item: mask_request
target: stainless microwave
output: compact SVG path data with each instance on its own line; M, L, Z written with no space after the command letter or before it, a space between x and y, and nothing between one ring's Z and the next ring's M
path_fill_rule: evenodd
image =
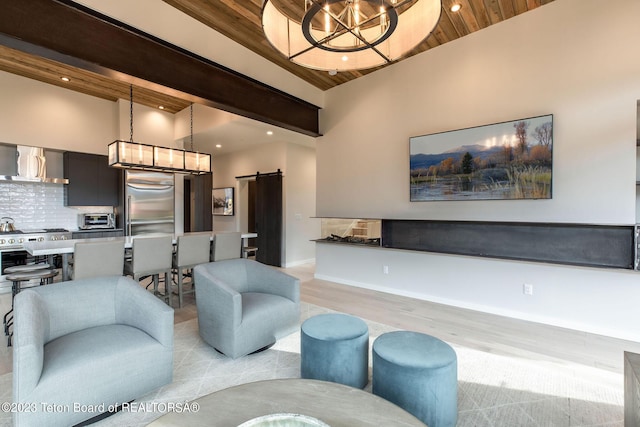
M78 223L79 229L115 229L115 217L113 213L84 213L79 215Z

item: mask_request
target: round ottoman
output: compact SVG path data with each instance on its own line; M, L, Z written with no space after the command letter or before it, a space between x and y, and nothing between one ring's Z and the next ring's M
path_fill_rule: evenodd
M457 357L453 348L443 341L429 335L407 331L397 331L380 335L373 343L373 377L372 392L401 407L421 420L430 427L452 427L456 425L457 419Z
M364 321L356 317L343 314L331 313L314 316L304 321L301 327L301 377L305 379L314 379L334 382L358 388L364 388L368 382L368 362L369 340L368 327Z

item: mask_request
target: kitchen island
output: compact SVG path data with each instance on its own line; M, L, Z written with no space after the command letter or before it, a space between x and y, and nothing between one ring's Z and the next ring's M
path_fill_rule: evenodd
M106 241L122 241L125 249L131 248L133 239L140 237L146 237L163 236L167 234L156 233L137 236L111 237L105 237L85 239L75 239L35 242L24 242L24 248L31 256L43 256L62 255L62 280L66 281L70 279L69 270L69 255L74 253L75 243L85 242ZM257 237L257 233L242 233L243 246L246 246L248 239ZM192 235L209 234L212 242L214 240L215 232L189 232L182 235ZM173 244L176 245L178 235L173 234Z

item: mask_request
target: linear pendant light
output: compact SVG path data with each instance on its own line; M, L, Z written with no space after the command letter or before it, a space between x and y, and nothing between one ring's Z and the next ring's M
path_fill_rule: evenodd
M135 169L170 172L198 175L211 172L211 154L138 143L133 141L133 88L131 84L130 89L130 141L116 140L108 145L108 154L109 166L126 169ZM193 151L193 125L191 124L191 148ZM191 122L193 122L193 105L191 105Z

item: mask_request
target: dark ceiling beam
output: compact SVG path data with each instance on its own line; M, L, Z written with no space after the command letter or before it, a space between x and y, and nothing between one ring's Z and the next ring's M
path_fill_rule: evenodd
M66 64L169 94L186 96L191 100L246 117L312 136L319 136L319 107L250 78L132 27L68 0L0 0L0 44Z

